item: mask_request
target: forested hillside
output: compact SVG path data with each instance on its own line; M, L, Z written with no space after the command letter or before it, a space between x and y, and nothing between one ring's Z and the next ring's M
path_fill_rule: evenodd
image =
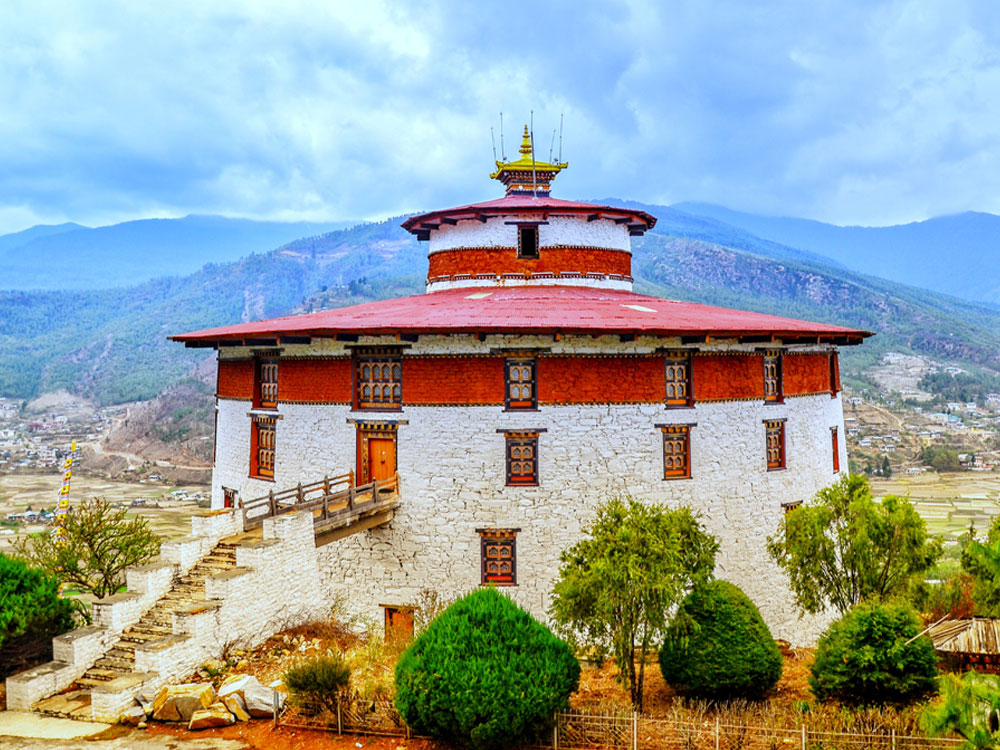
M120 290L77 292L0 292L0 394L24 398L63 387L104 404L151 398L190 371L206 354L165 340L172 333L423 292L427 250L399 227L399 218L295 241L276 250L230 263L208 265L192 275L156 280ZM717 222L706 222L674 210L660 221L656 231L635 240L633 269L638 292L860 327L880 334L845 354L845 367L857 373L888 350L919 353L1000 371L1000 313L996 309L858 274ZM739 249L714 243L706 238L738 245Z

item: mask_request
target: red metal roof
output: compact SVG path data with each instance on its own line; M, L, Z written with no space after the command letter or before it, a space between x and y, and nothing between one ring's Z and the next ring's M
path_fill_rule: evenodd
M858 343L871 333L848 328L641 295L625 291L566 286L521 286L513 287L467 287L292 316L198 331L170 337L174 340L194 344L230 340L333 335L446 333L525 333L648 334L660 336L769 337L800 340L810 338L834 340L840 343Z
M549 197L513 194L498 199L452 208L438 210L414 216L403 222L402 227L415 234L419 232L438 228L443 220L474 219L485 217L520 213L571 214L581 214L605 216L609 218L619 218L627 220L630 230L638 232L652 228L656 222L656 218L646 212L597 204L563 200Z

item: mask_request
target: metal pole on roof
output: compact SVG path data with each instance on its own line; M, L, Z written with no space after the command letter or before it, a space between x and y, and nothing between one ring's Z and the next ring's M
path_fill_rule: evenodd
M530 119L530 140L532 156L532 169L533 191L533 196L537 198L537 184L535 162L535 153L533 137L533 110L531 110Z
M500 115L500 133L501 153L501 157L504 162L506 162L506 158L504 149L503 126L503 116L501 110Z
M496 144L495 136L493 127L491 126L490 131L491 129L491 140L492 144L493 156L495 162L497 161Z
M559 139L559 154L558 159L559 163L562 163L562 150L563 128L563 116L562 112L560 116Z

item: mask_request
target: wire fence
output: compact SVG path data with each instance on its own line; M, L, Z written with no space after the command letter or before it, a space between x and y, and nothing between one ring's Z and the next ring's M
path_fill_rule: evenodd
M895 731L861 733L815 730L803 724L797 727L728 723L715 719L684 721L648 717L630 712L608 712L594 713L579 709L554 714L551 729L529 741L528 747L570 750L652 750L660 748L673 748L677 750L958 750L964 741L950 738L933 738L900 734ZM343 734L427 738L411 732L396 709L392 700L384 698L371 699L354 696L341 696L334 711L316 713L315 707L304 706L276 714L275 724L290 728L320 730Z

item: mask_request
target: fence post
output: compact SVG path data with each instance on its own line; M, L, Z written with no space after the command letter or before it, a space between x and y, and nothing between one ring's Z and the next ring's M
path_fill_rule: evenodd
M553 732L552 747L556 750L558 749L558 713L554 714L553 728Z
M801 750L806 750L807 744L807 730L804 721L801 727Z
M896 732L895 728L891 728L891 750L896 750Z
M274 727L278 727L279 717L279 698L278 693L275 689L273 692L273 715Z
M342 734L341 702L341 697L338 693L336 701L337 717L337 728L338 736Z
M720 750L720 723L719 718L720 717L716 716L715 721L715 750Z
M268 495L269 499L269 503L271 516L277 516L277 510L276 503L273 490L270 490Z
M633 710L633 715L632 750L638 750L639 719L639 713Z

